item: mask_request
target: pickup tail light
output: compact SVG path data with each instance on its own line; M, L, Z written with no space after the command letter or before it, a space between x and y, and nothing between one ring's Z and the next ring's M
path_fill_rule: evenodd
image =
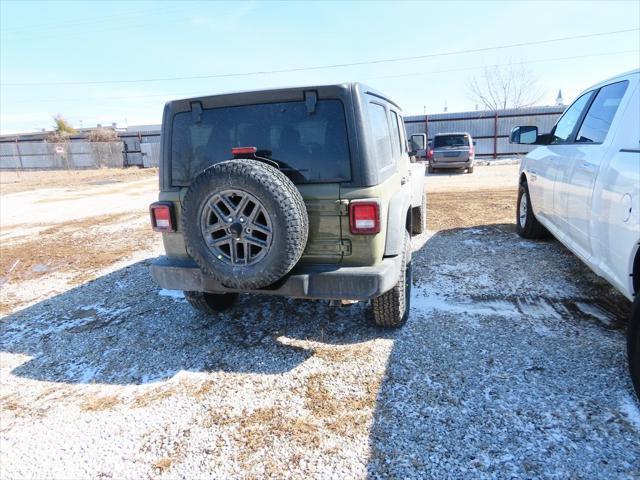
M159 232L175 232L175 218L173 210L173 204L170 202L156 202L150 205L150 210L151 222L153 230Z
M361 201L355 201L350 203L349 209L350 227L350 232L353 234L376 234L380 232L380 207L377 202Z
M427 152L427 158L429 159L433 159L434 153L433 149L429 148Z

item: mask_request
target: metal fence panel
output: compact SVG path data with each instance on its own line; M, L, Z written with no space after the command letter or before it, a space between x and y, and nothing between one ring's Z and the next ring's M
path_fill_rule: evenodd
M154 167L158 167L160 158L160 142L155 142L153 143L144 143L140 145L142 153L143 165L145 168Z
M486 111L446 113L441 114L409 116L405 117L405 124L407 135L427 132L430 140L438 133L461 132L468 132L476 141L476 153L481 156L499 156L521 154L531 151L534 147L523 145L513 145L508 143L508 136L512 128L519 125L533 125L538 127L540 133L546 133L550 131L557 120L564 110L564 106L546 106L518 109L500 110L496 112Z
M122 142L89 142L83 141L60 144L42 142L0 143L0 169L72 169L108 167L122 167L124 163Z

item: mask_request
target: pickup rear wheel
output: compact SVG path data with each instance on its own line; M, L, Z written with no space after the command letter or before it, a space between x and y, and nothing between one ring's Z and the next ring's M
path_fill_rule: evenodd
M517 232L521 237L529 239L538 239L546 237L548 233L544 226L538 221L534 214L531 204L527 183L525 182L520 184L517 203L516 220Z
M409 315L412 277L411 254L411 245L409 233L406 231L402 263L400 276L397 283L392 289L376 298L372 299L373 315L374 321L377 326L388 328L396 328L402 326L406 321Z
M640 400L640 293L637 293L632 310L631 320L628 328L627 339L627 346L629 367L632 380L637 395Z
M193 308L207 314L211 315L228 309L235 303L238 297L238 293L213 294L213 293L190 291L185 291L184 294L185 298Z

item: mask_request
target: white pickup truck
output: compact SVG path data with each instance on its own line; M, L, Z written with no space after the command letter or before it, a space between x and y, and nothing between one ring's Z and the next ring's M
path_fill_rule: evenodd
M516 221L518 234L526 238L542 238L549 232L587 264L594 272L607 280L633 303L632 316L628 329L628 355L630 372L637 393L640 398L640 209L640 69L602 82L586 90L567 108L549 134L539 134L535 126L518 126L511 131L510 143L541 145L526 156L521 163Z

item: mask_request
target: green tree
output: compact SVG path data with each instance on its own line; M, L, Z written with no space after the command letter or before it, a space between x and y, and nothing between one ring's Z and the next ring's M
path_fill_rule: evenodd
M60 134L63 133L69 134L69 135L77 133L75 129L71 125L62 115L57 115L53 117L55 124L54 131Z
M53 117L55 123L54 128L46 137L46 141L50 143L55 143L59 144L68 142L71 134L77 133L75 129L71 125L62 115L57 115Z

